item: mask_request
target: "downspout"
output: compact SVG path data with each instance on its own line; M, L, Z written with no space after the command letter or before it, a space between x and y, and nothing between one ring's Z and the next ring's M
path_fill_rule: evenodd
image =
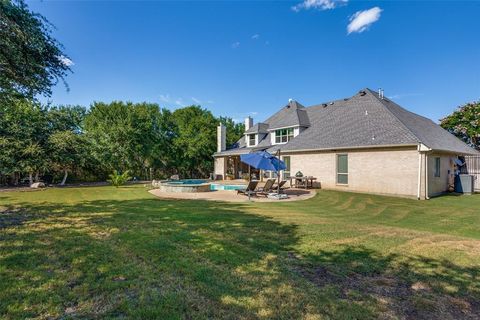
M421 152L419 152L418 169L418 182L417 195L417 199L420 200L421 192L421 174L422 160L422 156Z
M428 187L428 178L429 174L428 169L428 155L429 154L425 153L425 199L427 200L431 199L429 198Z

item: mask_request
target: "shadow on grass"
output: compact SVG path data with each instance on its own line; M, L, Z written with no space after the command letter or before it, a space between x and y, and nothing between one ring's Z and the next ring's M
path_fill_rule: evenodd
M480 266L464 267L453 264L452 261L431 259L419 256L400 256L396 254L382 255L375 251L360 246L345 246L338 250L302 257L291 254L290 259L293 270L322 290L332 288L340 299L344 299L362 304L377 303L384 314L393 318L416 319L480 319Z
M418 257L408 258L391 255L385 256L361 247L346 247L342 250L301 257L294 252L299 240L296 224L282 224L267 217L247 213L246 205L203 201L165 201L154 199L135 200L104 200L85 202L70 206L20 204L23 225L5 222L0 232L0 315L12 318L41 317L75 317L98 318L106 317L153 318L301 318L313 315L334 318L375 318L379 316L397 318L478 318L479 269L458 267L447 261L429 260Z

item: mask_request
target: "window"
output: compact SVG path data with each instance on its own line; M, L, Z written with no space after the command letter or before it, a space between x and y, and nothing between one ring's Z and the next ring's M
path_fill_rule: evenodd
M338 154L337 157L337 184L348 184L348 155L346 154Z
M267 179L276 179L278 176L276 172L274 171L265 170L263 173L263 177Z
M284 164L285 162L286 168L287 169L283 170L283 180L290 178L290 156L284 156L283 159Z
M293 138L294 133L294 129L292 128L289 128L285 129L280 129L275 131L275 143L285 143L289 141Z
M435 177L440 177L440 162L441 158L440 157L436 157L435 160Z
M249 134L249 146L255 146L256 144L256 139L255 134Z

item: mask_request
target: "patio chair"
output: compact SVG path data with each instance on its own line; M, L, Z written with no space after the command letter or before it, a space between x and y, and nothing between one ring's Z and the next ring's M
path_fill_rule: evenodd
M256 189L259 181L257 180L251 180L248 185L245 189L239 189L237 190L237 194L252 195L256 195Z
M259 188L258 193L266 196L269 193L273 191L272 188L275 182L275 179L268 179L263 188Z
M288 180L282 180L279 185L275 185L272 187L273 191L278 191L276 190L280 189L280 193L285 190L289 188L285 186L285 185L287 181Z

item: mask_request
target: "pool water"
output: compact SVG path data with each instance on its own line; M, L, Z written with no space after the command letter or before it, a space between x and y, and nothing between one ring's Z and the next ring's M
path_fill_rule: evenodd
M207 180L199 179L184 179L180 180L174 180L168 181L168 184L183 185L191 185L202 184L207 182Z
M215 184L211 184L210 187L211 190L225 190L232 191L246 188L246 186L244 185L231 185Z
M210 182L208 180L200 179L181 179L183 180L169 181L168 180L168 184L173 185L199 185ZM233 185L217 184L213 183L211 184L210 185L210 190L222 190L233 191L241 189L245 189L247 187L244 185Z

